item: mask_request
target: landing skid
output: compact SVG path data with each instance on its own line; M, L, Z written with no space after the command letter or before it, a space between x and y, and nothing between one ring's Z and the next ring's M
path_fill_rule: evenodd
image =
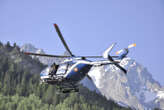
M63 90L60 92L64 93L68 93L75 92L79 92L79 89L78 88L74 88L74 89Z
M73 85L75 84L72 82L67 83L69 82L65 83L67 84L63 84L57 87L60 93L68 93L75 92L79 92L79 89L77 85Z

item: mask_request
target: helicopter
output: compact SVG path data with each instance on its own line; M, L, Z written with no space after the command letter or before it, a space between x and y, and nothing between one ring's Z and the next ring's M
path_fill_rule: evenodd
M125 74L127 73L127 70L125 69L119 64L123 58L125 58L129 52L129 49L136 46L136 44L135 43L130 45L126 48L120 50L116 52L117 56L110 56L110 54L109 54L113 48L116 44L117 43L114 43L108 48L103 52L102 56L77 56L73 54L72 53L65 41L61 32L57 24L54 24L54 26L59 37L69 55L59 55L41 54L28 52L24 52L24 54L28 55L39 56L49 57L60 58L64 58L64 59L60 64L56 64L55 62L50 66L46 67L40 74L40 81L43 83L52 84L50 85L55 85L60 92L65 93L75 92L79 92L79 87L78 89L79 83L79 82L85 78L86 77L88 77L89 80L93 81L91 77L88 74L92 67L96 66L110 65L110 64L114 65L118 68ZM101 58L104 60L100 60L92 61L88 59L92 58L96 59L97 58ZM121 52L122 54L118 56Z

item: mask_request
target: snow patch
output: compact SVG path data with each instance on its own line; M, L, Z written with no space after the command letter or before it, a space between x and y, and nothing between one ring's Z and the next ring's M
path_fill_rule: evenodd
M158 91L157 94L157 98L162 99L164 99L164 91Z

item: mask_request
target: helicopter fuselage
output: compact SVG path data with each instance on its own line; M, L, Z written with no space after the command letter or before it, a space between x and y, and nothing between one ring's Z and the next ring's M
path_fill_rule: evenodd
M99 66L112 64L119 68L121 70L126 74L127 72L124 68L119 65L121 59L125 58L129 51L128 49L136 46L136 44L135 43L130 45L126 49L116 52L116 54L118 54L122 52L125 52L120 56L110 56L110 54L109 54L113 48L116 44L117 43L114 43L108 48L103 52L102 56L76 56L71 52L62 35L57 24L54 24L55 29L58 34L60 39L69 55L58 55L42 54L27 52L22 52L28 55L40 56L49 57L60 58L64 58L64 61L58 65L55 65L55 63L43 70L40 75L41 82L47 83L49 84L56 85L60 88L58 89L64 89L63 93L64 92L69 92L73 90L77 91L77 85L85 76L89 77L87 78L92 81L92 79L88 74L92 66ZM88 58L102 58L105 60L92 61L85 59ZM75 62L73 61L74 59L75 61ZM68 61L65 60L70 60ZM116 58L118 59L115 59Z
M49 71L47 71L47 73L42 72L40 75L41 81L49 84L62 86L70 84L68 85L77 85L78 83L79 82L87 75L93 65L80 62L76 62L76 63L72 65L69 68L69 63L64 63L66 64L66 68L64 68L64 72L60 72L61 70L62 69L63 69L62 65L59 65L59 69L58 69L56 74L55 72L53 76L51 75L49 75Z
M78 82L82 80L88 73L92 66L92 65L81 63L78 64L70 70L67 76L66 75L66 79L76 82Z

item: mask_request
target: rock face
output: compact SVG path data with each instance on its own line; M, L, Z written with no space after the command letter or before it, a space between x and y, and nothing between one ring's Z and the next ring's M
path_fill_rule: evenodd
M129 107L141 110L147 110L155 108L159 108L164 109L164 89L162 88L161 87L159 83L153 79L151 74L147 71L147 69L140 64L138 63L134 60L130 58L126 58L121 61L121 66L122 66L128 70L128 72L126 76L123 72L113 65L109 65L98 67L93 67L89 73L93 80L93 82L86 78L80 82L82 84L87 87L91 90L101 94L105 96L108 100L109 99L113 100L122 106ZM26 44L20 48L24 51L39 53L44 53L43 49L38 49L33 46L30 44ZM53 64L51 63L56 62L58 63L64 59L49 58L43 57L38 57L41 62L48 65Z
M151 74L147 71L148 70L135 61L129 58L125 58L125 59L121 61L121 66L122 66L128 70L128 71L127 75L126 75L116 67L113 65L108 65L100 67L92 68L92 69L89 73L89 74L93 79L94 83L101 93L103 95L108 99L111 99L115 101L119 104L119 103L130 106L132 108L143 110L147 109L147 110L155 108L164 108L163 104L164 96L164 92L161 87L159 83L153 79Z
M21 46L21 51L28 52L38 53L41 54L45 54L45 53L42 49L38 49L31 44L23 44L25 45ZM60 58L56 59L58 58L46 57L37 57L39 56L35 57L37 56L32 56L33 58L37 58L41 61L40 62L46 65L50 65L55 62L56 63L60 63L61 60L64 60L62 59L58 59Z

